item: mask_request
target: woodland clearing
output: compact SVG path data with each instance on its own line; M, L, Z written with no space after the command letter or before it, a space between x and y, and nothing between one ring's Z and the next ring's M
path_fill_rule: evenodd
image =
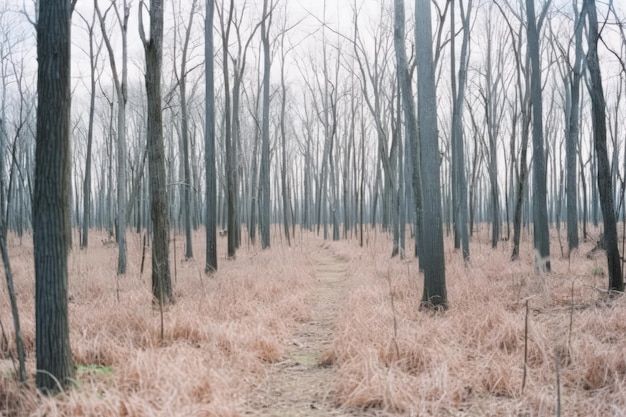
M509 242L501 241L497 249L490 249L486 225L473 236L470 264L465 265L446 237L446 271L450 309L444 313L419 312L422 283L415 258L390 258L392 240L386 232L369 231L364 249L356 238L334 242L321 240L314 233L298 231L289 248L275 229L270 251L243 243L235 260L225 260L225 238L220 239L218 272L205 276L201 259L183 260L183 238L178 235L170 249L176 302L161 313L151 305L148 249L145 272L141 273L142 236L128 233L128 274L116 277L117 249L104 235L94 233L90 249L72 251L69 260L70 341L78 371L74 389L51 398L18 386L9 353L14 355L9 303L5 285L0 290L0 317L7 339L0 340L0 415L8 416L320 416L324 415L489 416L553 416L558 402L562 416L626 416L626 300L607 297L606 257L600 252L589 258L584 255L596 244L591 239L569 258L562 256L555 230L552 242L552 272L535 274L532 242L524 235L520 260L511 263ZM32 238L10 236L9 245L27 355L28 375L34 376L34 282ZM194 234L195 253L204 253L203 230Z

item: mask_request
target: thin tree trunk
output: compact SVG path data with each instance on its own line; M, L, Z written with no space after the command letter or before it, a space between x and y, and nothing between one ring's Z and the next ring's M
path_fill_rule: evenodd
M165 167L165 153L163 137L161 83L163 27L163 0L150 0L150 39L146 40L142 19L143 0L140 4L139 13L140 33L145 52L146 64L146 71L145 75L147 99L147 135L150 185L151 217L153 230L152 253L152 294L155 301L160 305L173 303L174 299L171 282L169 262L169 226L167 189Z
M271 12L268 6L268 0L264 0L263 5L263 12L261 33L262 39L264 62L263 73L264 71L263 84L262 117L262 139L260 173L260 227L261 231L262 249L270 248L270 205L271 201L270 188L270 159L269 116L270 94L270 69L271 65L270 58L269 30L271 25Z
M214 0L206 0L205 41L205 96L206 100L205 121L205 168L206 206L205 217L206 239L206 251L205 272L217 271L217 235L216 224L217 218L216 213L217 195L216 170L215 139L215 105L214 82L214 60L213 56L214 50L213 28L214 10Z
M185 259L193 258L191 210L191 174L189 148L189 118L187 106L187 61L188 49L193 23L193 19L196 12L196 0L193 0L189 17L189 21L186 30L182 53L181 62L179 85L181 109L181 131L183 167L184 186L183 195L183 210L185 233Z
M459 235L463 259L467 261L470 255L469 246L467 191L467 182L465 172L465 159L463 129L463 108L467 71L467 52L469 41L470 21L472 5L472 0L468 1L468 8L465 12L462 0L460 5L464 28L459 67L458 90L456 84L454 57L455 59L454 35L451 39L452 70L453 90L454 101L453 106L452 136L453 162L453 184L457 187L453 191L456 201L455 208L455 235ZM451 22L454 31L454 0L452 0Z
M291 242L289 228L289 201L287 191L287 144L285 120L286 116L286 109L287 91L285 79L285 55L284 44L285 32L283 31L281 38L281 90L281 104L280 131L282 152L281 157L281 188L283 212L283 220L284 234L288 245L291 246Z
M81 248L88 248L88 234L91 221L91 176L92 152L95 108L96 88L96 76L97 62L100 53L100 49L94 50L95 35L94 31L95 21L95 11L94 11L91 22L84 19L88 27L89 39L90 79L90 100L87 139L87 143L83 189L83 217L80 244Z
M224 140L226 153L225 168L227 216L227 256L232 259L236 254L236 239L235 214L236 210L235 201L235 196L236 192L235 185L236 163L232 135L232 127L230 85L229 66L228 67L229 55L228 48L229 44L230 32L234 9L234 0L230 0L228 13L226 16L222 10L221 18L222 44L222 63L224 86Z
M598 169L597 180L604 225L604 234L607 255L609 282L609 291L624 292L624 282L621 269L621 261L619 252L616 222L612 193L612 183L606 143L606 112L597 47L599 37L596 7L595 0L584 0L584 5L587 9L589 26L588 37L588 43L589 47L586 59L590 77L590 94L592 102L593 121L593 131Z
M578 248L579 242L578 230L577 181L576 160L579 131L580 82L582 70L582 60L583 56L582 45L582 33L584 21L584 6L581 14L578 13L577 0L574 0L573 4L574 8L574 13L576 17L574 22L575 28L575 62L572 70L573 74L570 88L571 90L571 101L566 140L566 171L567 179L566 184L567 206L567 232L569 251Z
M116 238L118 245L118 274L125 274L127 261L126 252L126 150L126 114L127 92L127 26L130 8L124 0L123 7L123 17L119 13L116 3L111 3L122 31L122 57L121 80L119 76L114 53L105 24L105 19L99 9L97 0L93 2L100 22L102 35L108 52L118 104L117 125L117 168L116 173L117 189Z
M543 119L542 91L538 33L535 16L534 0L526 0L528 44L528 50L531 66L531 82L532 114L533 124L532 128L533 144L533 212L534 234L534 246L538 254L536 262L541 263L535 267L550 271L550 252L549 229L546 200L547 196L546 181L546 172L544 152Z

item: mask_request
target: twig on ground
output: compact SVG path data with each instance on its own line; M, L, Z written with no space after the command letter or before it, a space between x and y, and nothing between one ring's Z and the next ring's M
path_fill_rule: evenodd
M396 357L399 361L400 357L399 348L397 343L398 329L397 320L397 316L394 301L394 297L393 293L390 273L389 268L386 275L386 279L388 284L390 298L390 302L392 311L393 319L393 328L394 334L393 339L396 355Z
M555 348L554 357L555 362L556 384L555 410L554 413L555 417L560 417L561 413L561 403L560 380L560 357L559 352Z
M524 345L524 354L523 375L521 393L523 395L526 383L527 371L528 349L528 328L529 306L529 300L527 299L525 303L525 322Z
M571 345L573 326L574 303L574 289L575 279L572 283L571 288L571 296L570 317L569 323L568 342L568 360L571 360Z

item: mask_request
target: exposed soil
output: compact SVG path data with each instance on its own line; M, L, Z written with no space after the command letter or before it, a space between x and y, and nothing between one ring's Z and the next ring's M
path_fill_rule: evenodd
M330 346L337 317L345 298L348 272L347 263L324 245L316 255L316 276L318 283L313 295L310 321L300 324L293 336L286 357L280 362L270 365L265 379L244 406L243 415L287 417L312 416L343 416L354 415L338 407L333 401L334 369L330 355Z

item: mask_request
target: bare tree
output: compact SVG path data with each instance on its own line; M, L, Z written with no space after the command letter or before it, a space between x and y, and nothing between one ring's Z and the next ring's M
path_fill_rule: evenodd
M234 19L233 23L237 40L236 52L230 54L233 70L232 105L232 127L231 131L232 137L232 151L234 163L233 179L235 192L234 197L235 204L234 227L235 247L239 247L241 243L241 231L240 208L244 205L240 203L239 194L240 182L243 182L241 173L242 169L240 150L242 146L241 105L242 86L244 85L244 76L247 64L247 58L250 45L261 25L261 21L258 22L250 32L247 39L244 44L242 37L241 30L244 13L242 12L240 17ZM252 156L255 165L257 161L256 155ZM256 182L256 170L254 170L254 179ZM255 233L252 227L249 233ZM246 8L245 0L242 9ZM257 145L255 136L255 146Z
M396 58L396 68L400 86L400 92L405 123L406 124L405 147L404 151L415 165L411 171L412 175L411 181L414 196L421 196L418 144L418 131L415 106L407 56L405 46L405 9L403 0L394 0L394 43ZM421 233L418 229L415 233L416 255L418 255L419 245L419 241L421 238ZM421 230L421 223L418 217L417 225ZM417 214L421 211L419 207L414 207ZM421 198L416 198L417 201L421 201ZM405 227L402 223L401 227Z
M398 145L397 135L392 137L389 145L389 125L388 120L393 112L390 108L394 105L394 98L390 96L395 94L395 87L397 83L397 76L389 78L389 55L392 39L386 37L387 33L382 24L379 28L379 32L373 34L374 40L373 58L367 55L367 47L362 38L355 18L352 43L360 75L362 94L376 126L378 158L376 162L376 178L373 185L372 212L372 226L375 226L378 201L378 186L382 181L382 208L383 214L382 224L385 229L390 225L392 212L391 208L397 186L396 174ZM386 84L390 80L393 93L386 95Z
M542 89L538 30L535 15L534 0L526 0L528 51L531 67L531 85L533 153L533 210L534 232L534 245L540 259L538 260L546 271L550 271L550 253L549 228L547 212L547 202L546 171L544 151Z
M192 184L190 164L189 145L189 118L187 90L188 73L192 70L187 67L189 50L189 44L192 32L194 15L197 13L197 0L193 0L183 40L182 52L179 71L175 65L175 77L176 75L179 90L181 111L181 127L180 125L182 148L183 184L183 211L185 234L185 259L193 258L191 212L191 192Z
M422 307L447 308L447 295L445 277L445 263L443 243L443 229L441 211L441 196L439 164L440 160L438 141L435 78L434 64L432 46L431 12L429 0L416 0L415 6L416 14L416 22L415 26L418 86L418 112L421 146L421 167L422 189L424 197L422 222L423 228L421 260L420 264L424 270L424 291L422 299Z
M4 11L0 10L0 32L4 41L0 43L0 87L2 90L0 98L1 102L0 107L0 252L4 266L8 292L11 308L11 312L14 326L16 350L18 355L19 369L19 378L22 383L26 383L25 353L20 321L19 312L12 271L7 245L8 219L5 167L5 153L7 138L6 127L7 87L9 80L7 69L14 44L14 41L9 38L9 25L5 23L5 18ZM3 216L6 210L7 216Z
M205 96L206 100L205 121L205 156L206 204L205 222L206 226L206 251L205 272L217 271L217 261L216 200L217 189L216 180L215 131L215 103L214 80L214 60L213 55L214 47L213 30L214 8L214 0L206 0L205 39Z
M281 85L280 89L281 93L280 135L282 148L281 161L281 186L283 217L283 224L284 234L288 244L290 247L291 243L289 228L289 200L287 178L287 145L286 120L287 88L285 78L285 66L286 56L290 48L285 48L285 37L289 29L287 27L287 17L285 12L282 30L280 36L280 65Z
M145 77L148 109L147 134L150 183L151 217L153 228L152 255L152 294L155 301L162 305L174 302L171 282L169 262L169 229L167 189L165 167L165 155L163 135L161 96L161 85L163 26L163 0L150 0L149 16L150 20L150 39L146 38L143 22L143 0L139 8L139 26L140 36L145 50L146 66Z
M463 110L465 89L467 77L467 60L470 31L470 21L472 6L472 0L468 0L467 11L462 0L460 0L460 8L463 27L463 34L458 74L458 87L457 82L455 63L456 56L455 51L454 0L451 0L451 39L450 43L451 51L451 78L453 101L452 127L451 131L452 157L452 171L455 221L455 235L459 237L461 245L463 259L468 260L470 255L469 246L468 218L467 183L465 172L465 159L463 129Z
M222 64L224 84L224 140L226 153L225 168L227 210L227 219L228 223L227 230L227 253L229 258L233 258L236 253L236 189L235 177L236 175L236 159L235 155L236 151L233 141L232 134L231 98L230 85L229 62L229 53L228 53L230 34L233 20L234 4L234 0L230 0L227 12L222 7L217 10L220 17L220 24L222 40Z
M576 163L577 145L579 134L579 124L580 82L582 74L582 62L583 58L582 41L582 37L584 21L584 6L580 14L578 11L578 0L573 0L574 17L575 60L572 70L572 75L570 83L570 96L569 117L567 129L566 144L566 173L567 177L566 186L567 208L567 232L569 252L578 247L579 240L578 233L577 171Z
M495 2L505 20L509 32L515 60L516 90L515 95L519 103L519 118L521 126L520 150L519 159L515 157L515 148L518 113L517 102L511 102L512 110L512 128L510 144L511 162L513 168L517 163L518 167L516 171L517 181L516 191L514 199L513 226L513 248L511 257L512 261L518 259L521 234L522 218L522 209L527 187L528 166L527 159L530 123L530 95L528 63L528 54L524 63L522 62L521 49L523 41L523 24L520 17L518 32L516 32L501 6Z
M259 184L260 186L260 214L259 219L261 234L262 248L270 248L270 242L270 143L269 132L270 76L271 63L269 35L272 14L271 10L273 6L268 4L268 0L264 0L263 5L263 12L261 28L261 34L263 50L263 86L262 109L262 140L261 153L260 176Z
M487 40L484 69L484 87L479 88L484 104L487 139L483 145L485 154L489 161L487 168L490 186L489 196L491 212L491 248L496 248L500 238L501 226L500 205L498 149L498 139L500 135L500 127L504 113L501 108L503 100L501 91L503 74L497 71L501 64L504 57L494 49L494 24L490 8L486 23Z
M67 301L68 249L66 232L69 221L69 201L70 145L71 71L70 63L71 41L71 3L63 0L40 1L37 25L38 93L35 168L35 181L33 223L34 239L36 337L37 372L36 377L37 387L46 392L55 392L70 385L74 374L74 367L70 346Z
M612 186L606 141L606 109L597 49L599 37L597 15L595 0L584 0L583 4L587 12L589 29L588 34L588 49L586 60L590 81L590 87L589 91L592 102L592 116L594 142L598 167L597 176L598 187L604 224L604 233L607 255L609 282L609 291L624 292L624 285L620 254L619 255L616 221L613 203Z
M94 11L90 20L78 14L85 24L89 40L89 48L88 52L90 65L90 96L89 113L87 137L87 146L85 158L85 169L83 183L83 216L80 245L81 248L87 248L88 244L88 234L91 221L91 192L92 170L92 154L94 131L95 104L97 89L97 82L99 78L97 71L98 65L97 65L101 50L101 43L98 43L95 38L96 11Z
M118 8L117 2L113 0L103 15L99 8L98 1L94 0L94 6L100 23L102 34L108 53L118 103L117 126L117 168L116 172L117 186L117 231L118 253L118 274L125 274L127 261L126 256L126 154L126 119L127 85L128 72L127 67L127 31L130 6L124 0L122 14ZM122 53L121 78L116 64L115 55L105 24L106 14L113 9L122 33Z

